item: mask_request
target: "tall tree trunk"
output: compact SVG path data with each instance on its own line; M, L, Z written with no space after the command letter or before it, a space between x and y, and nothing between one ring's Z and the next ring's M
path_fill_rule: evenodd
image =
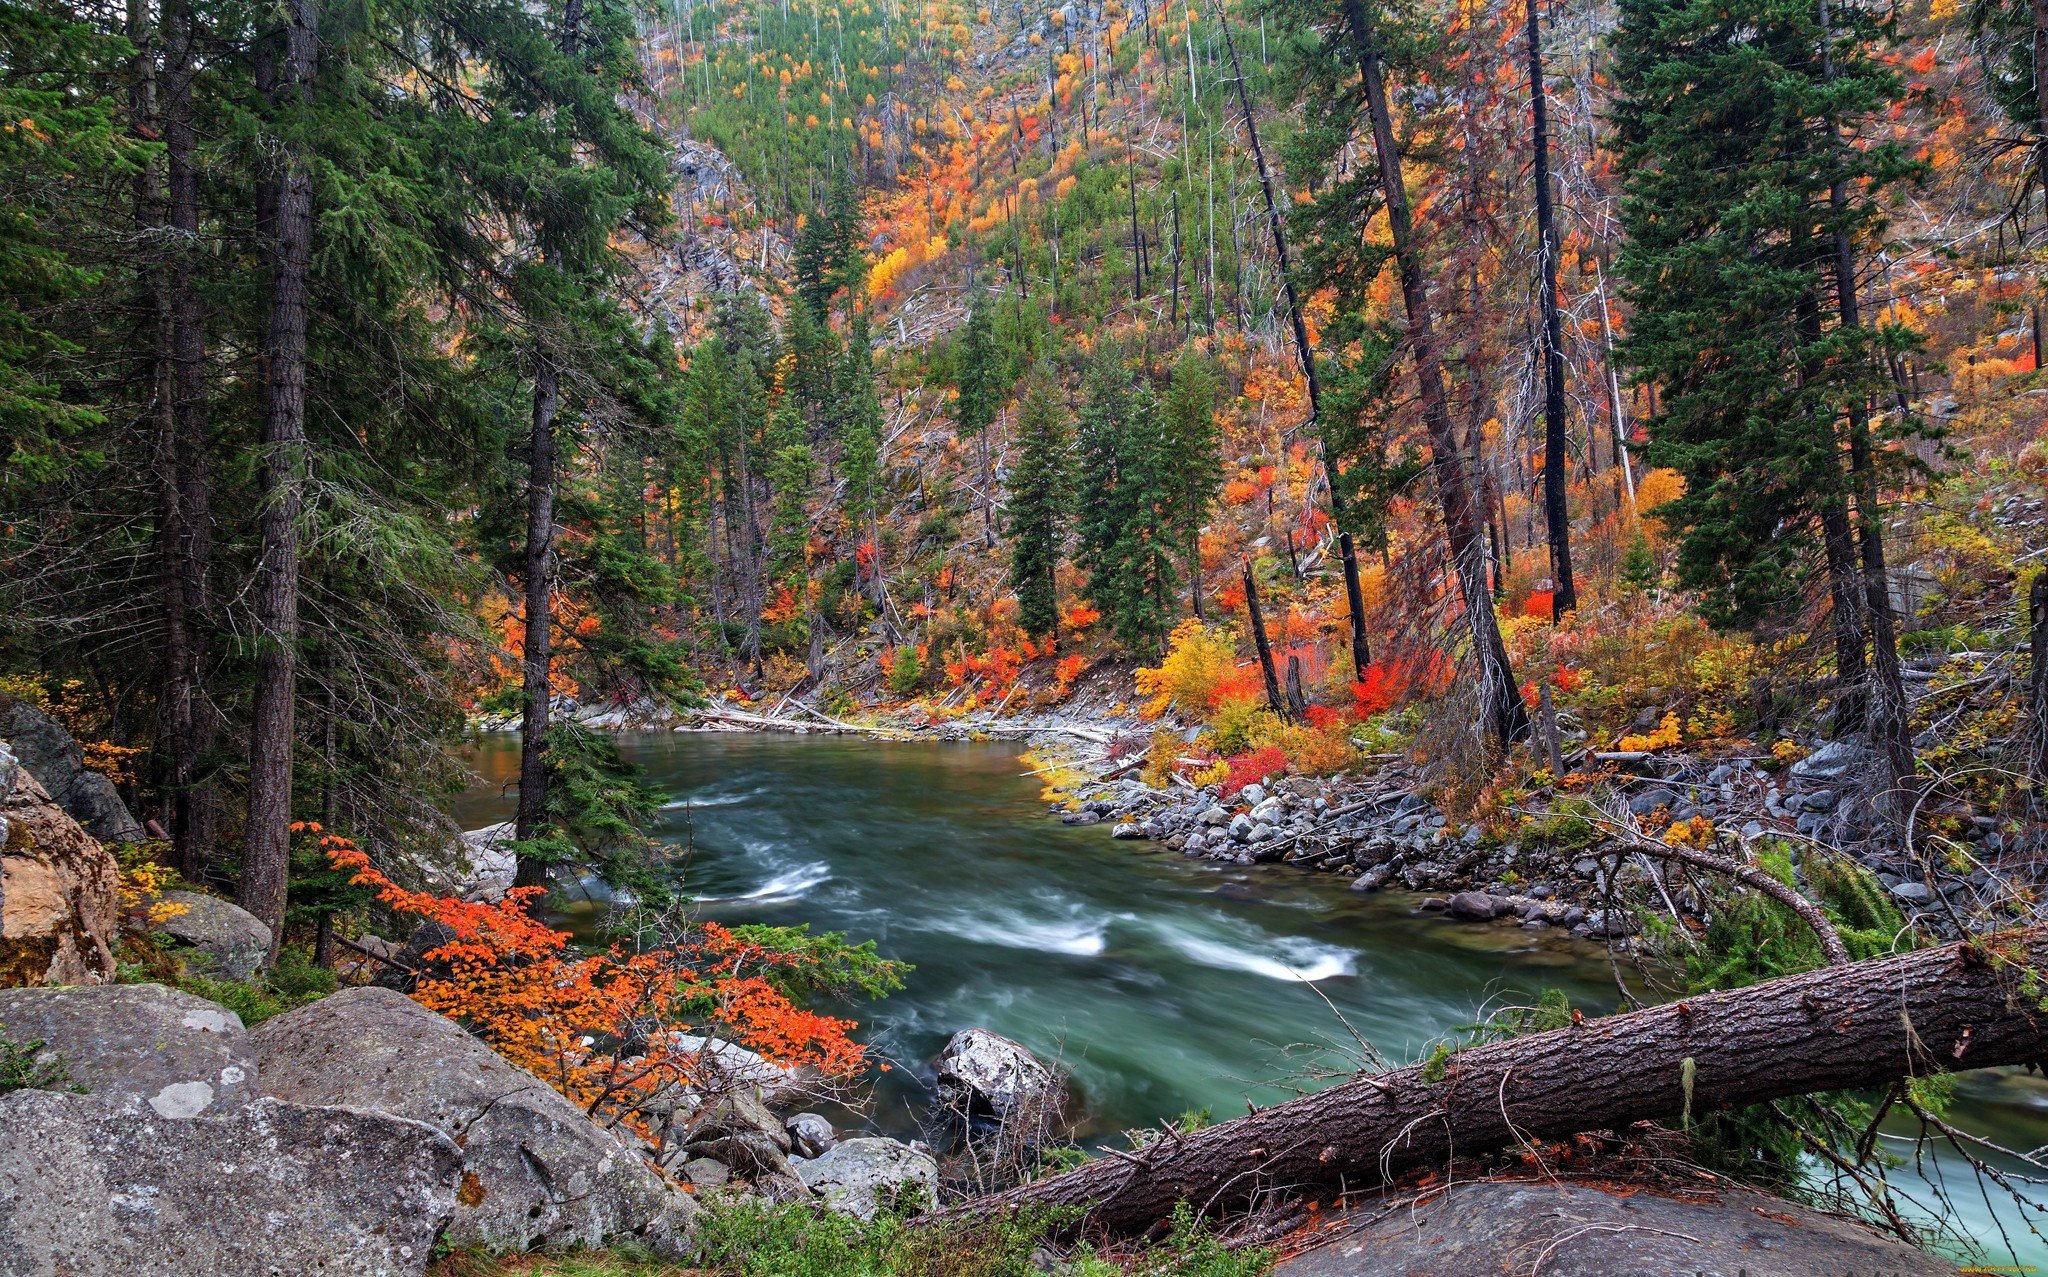
M1237 98L1259 176L1269 230L1275 249L1290 325L1310 402L1309 429L1315 434L1326 477L1329 482L1332 519L1337 529L1340 560L1348 605L1354 679L1363 679L1371 657L1365 622L1362 590L1355 541L1346 526L1346 509L1337 482L1337 473L1322 432L1320 387L1315 358L1293 277L1285 228L1264 154L1228 15L1218 3L1215 17L1223 32Z
M1847 405L1851 487L1871 649L1866 721L1869 743L1881 761L1879 808L1895 828L1904 828L1915 764L1883 543L1883 531L1867 401L1860 394ZM1833 267L1839 323L1844 331L1861 329L1854 246L1840 221L1847 207L1846 183L1837 177L1828 194L1837 223L1833 238ZM1832 43L1829 0L1819 0L1818 11L1823 40ZM1846 146L1832 120L1828 124L1829 141L1836 150ZM1824 44L1823 65L1827 80L1834 80L1833 57Z
M199 223L193 99L198 29L192 0L169 0L164 10L166 56L161 111L166 160L167 219L173 239L169 269L170 337L170 460L165 477L168 520L163 548L166 556L164 683L161 693L172 841L179 871L191 883L203 880L215 835L218 796L204 769L215 742L215 716L205 697L205 671L210 660L208 575L212 548L211 483L205 426L203 313L197 284Z
M1283 697L1262 615L1255 578L1250 560L1241 556L1241 570L1249 622L1269 704L1272 710L1284 719L1290 717L1286 703Z
M2048 805L2048 572L2036 576L2030 588L2028 604L2030 665L2028 686L2030 746L2029 753L2029 770L2037 805Z
M280 940L286 904L293 773L300 561L299 528L307 467L306 412L306 326L313 218L311 169L301 136L311 98L317 51L317 0L284 0L281 27L265 33L258 46L257 79L275 135L266 174L270 279L269 313L263 343L260 502L261 555L256 569L254 617L258 647L251 724L248 830L238 902L271 928L273 955Z
M1425 425L1431 440L1431 470L1437 484L1449 550L1480 669L1483 723L1495 743L1503 747L1525 736L1529 721L1495 615L1487 578L1487 552L1473 488L1458 448L1445 387L1421 247L1417 242L1385 87L1382 60L1363 0L1344 0L1344 13L1360 67L1407 319L1407 334Z
M1540 0L1525 0L1528 62L1533 130L1533 173L1539 246L1539 285L1545 377L1545 433L1544 470L1545 516L1553 580L1552 617L1557 622L1577 606L1570 547L1567 483L1564 365L1558 295L1559 236L1555 225L1548 150L1548 113L1541 47Z
M1837 497L1822 506L1823 541L1830 595L1830 620L1837 665L1836 698L1832 713L1832 731L1837 735L1865 731L1868 690L1864 605L1853 530L1844 503Z
M522 658L524 704L519 791L514 836L521 841L533 838L546 826L548 776L547 739L551 702L551 620L556 452L553 426L560 404L559 369L545 352L537 358L534 374L531 432L528 453L528 490L524 576L525 621ZM521 855L514 874L518 886L545 886L547 881L547 862Z
M2033 928L2000 937L1832 967L1457 1052L1446 1059L1356 1080L1228 1122L1154 1143L1132 1157L1104 1157L1067 1173L979 1199L936 1217L987 1216L1020 1208L1071 1212L1064 1227L1128 1235L1152 1229L1185 1200L1203 1214L1243 1210L1271 1193L1370 1188L1417 1167L1586 1131L1623 1129L1636 1122L1718 1111L1811 1092L1885 1086L1901 1078L2038 1061L2048 1049L2048 1028L2021 986L2048 961L2048 929Z

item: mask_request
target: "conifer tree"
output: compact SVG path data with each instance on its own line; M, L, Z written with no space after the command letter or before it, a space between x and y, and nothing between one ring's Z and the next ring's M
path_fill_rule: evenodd
M1005 530L1011 541L1010 584L1020 603L1020 622L1028 633L1039 636L1054 634L1058 621L1056 574L1065 535L1071 516L1072 490L1071 456L1072 432L1050 371L1042 368L1032 375L1019 402L1016 425L1019 461L1009 480L1009 499L1005 509Z
M1224 478L1218 455L1221 442L1215 407L1217 383L1212 363L1198 352L1188 348L1176 363L1160 411L1160 443L1167 521L1179 543L1190 584L1191 603L1199 614L1201 573L1199 538Z
M973 306L954 353L958 432L961 438L975 438L979 448L985 545L993 543L993 486L990 431L1001 409L1007 386L1003 376L988 309L978 301Z
M840 476L845 492L842 508L857 540L869 546L866 570L872 596L879 607L883 597L878 522L882 492L881 451L885 422L875 387L869 335L864 314L856 309L851 316L844 355L834 381L840 398L835 416Z
M1076 560L1089 574L1089 595L1110 620L1118 641L1135 651L1153 649L1171 627L1176 576L1173 561L1178 539L1173 520L1175 468L1163 439L1155 398L1147 387L1133 384L1121 350L1106 343L1097 353L1088 373L1078 429L1078 490L1085 495L1077 521L1078 541Z
M1649 421L1651 461L1680 471L1687 489L1659 512L1681 535L1677 565L1681 581L1707 591L1714 616L1726 623L1754 623L1793 612L1818 557L1827 567L1842 696L1856 698L1893 795L1912 775L1883 553L1868 405L1885 387L1885 345L1897 337L1861 324L1855 297L1855 252L1883 231L1885 190L1914 171L1892 143L1848 146L1840 132L1883 111L1902 91L1897 78L1872 51L1881 33L1876 17L1854 6L1839 8L1830 27L1819 7L1769 0L1724 5L1692 0L1627 0L1615 42L1618 138L1627 174L1623 209L1632 232L1619 262L1636 312L1625 351L1642 379L1659 387L1659 413ZM1892 431L1915 432L1915 421L1894 416Z
M1428 76L1432 33L1409 13L1376 0L1273 0L1273 11L1299 35L1296 91L1309 118L1293 151L1317 197L1295 215L1302 235L1305 276L1338 296L1340 318L1362 330L1372 285L1391 265L1402 296L1401 339L1427 444L1427 468L1435 483L1447 551L1478 673L1483 729L1494 746L1503 748L1526 735L1530 724L1489 591L1482 496L1453 420L1448 378L1429 275L1433 265L1407 189L1407 156L1394 126L1390 75ZM1376 452L1363 458L1365 474L1379 480L1388 471L1387 459ZM1372 439L1377 433L1333 422L1332 434ZM1361 132L1371 140L1372 164L1354 161ZM1386 237L1360 232L1384 221ZM1369 353L1360 370L1371 377L1375 361ZM1339 456L1339 468L1348 468L1353 458Z

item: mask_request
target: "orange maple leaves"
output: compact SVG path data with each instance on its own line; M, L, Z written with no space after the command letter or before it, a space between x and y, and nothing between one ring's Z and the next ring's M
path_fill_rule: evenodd
M680 939L642 949L622 943L585 953L530 912L544 888L514 888L499 902L466 901L402 887L385 876L352 841L304 823L294 830L317 837L319 849L388 907L441 925L450 935L424 954L413 998L468 1028L510 1061L532 1072L600 1120L620 1123L658 1143L662 1118L649 1110L652 1102L679 1089L707 1091L717 1084L716 1060L706 1058L705 1039L720 1038L740 1044L780 1066L809 1069L826 1078L845 1077L862 1067L864 1049L848 1037L854 1023L800 1008L776 983L777 971L794 970L800 958L765 947L712 922L693 924Z

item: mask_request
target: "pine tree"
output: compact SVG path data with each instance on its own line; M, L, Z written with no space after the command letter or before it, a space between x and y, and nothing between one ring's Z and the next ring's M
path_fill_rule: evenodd
M1066 530L1071 517L1072 489L1071 460L1072 434L1051 373L1043 367L1031 376L1019 403L1016 426L1019 461L1010 478L1004 523L1011 545L1010 584L1020 603L1020 622L1028 633L1039 636L1055 633L1058 621L1056 574Z
M985 545L993 543L993 485L990 432L1001 408L1007 388L987 308L977 300L971 311L954 353L957 400L956 411L959 437L976 439L979 448Z
M1899 100L1902 85L1872 50L1882 34L1877 17L1851 5L1839 8L1830 26L1826 9L1787 0L1745 0L1732 6L1691 0L1628 0L1616 40L1618 138L1627 174L1623 211L1633 230L1620 262L1636 312L1626 350L1641 379L1659 386L1659 412L1649 423L1651 461L1680 471L1687 489L1658 513L1681 534L1677 566L1681 581L1705 589L1718 620L1751 623L1784 614L1801 596L1817 555L1826 564L1843 694L1860 698L1867 728L1895 795L1913 774L1883 555L1869 403L1884 392L1887 334L1861 324L1856 300L1855 253L1883 232L1883 194L1914 171L1895 144L1848 145L1840 133ZM1889 427L1896 435L1920 428L1900 413Z
M1446 545L1478 671L1484 730L1495 747L1504 747L1526 735L1530 723L1492 604L1482 496L1453 422L1449 385L1430 274L1433 265L1407 189L1407 155L1394 128L1390 73L1421 79L1430 75L1433 32L1410 13L1374 0L1272 0L1275 13L1298 34L1296 91L1308 117L1292 156L1318 197L1295 215L1303 234L1304 275L1315 285L1335 291L1340 320L1361 338L1376 335L1363 316L1375 281L1392 265L1402 297L1400 336L1427 445L1428 471L1434 479ZM1356 440L1375 440L1379 432L1338 421L1328 427L1333 446L1347 434ZM1387 458L1376 449L1363 458L1363 473L1376 484L1391 469ZM1360 165L1354 160L1360 130L1371 136L1372 164ZM1375 377L1379 362L1369 344L1360 372ZM1387 238L1360 231L1382 220ZM1350 468L1354 459L1339 454L1339 468Z
M875 387L869 335L864 314L856 310L850 320L845 352L834 380L841 398L835 414L840 478L846 487L842 508L856 539L868 546L866 571L872 597L879 608L883 597L878 526L883 481L881 451L885 422Z
M1107 344L1099 349L1088 373L1078 432L1080 510L1076 560L1089 574L1089 595L1109 619L1118 641L1134 651L1154 649L1171 627L1176 576L1173 560L1179 538L1176 522L1176 462L1163 436L1157 401L1148 387L1134 385L1120 349Z
M1167 521L1180 545L1195 608L1199 611L1201 573L1199 538L1224 479L1218 454L1222 438L1216 419L1217 378L1211 361L1190 347L1176 363L1160 411L1160 442Z

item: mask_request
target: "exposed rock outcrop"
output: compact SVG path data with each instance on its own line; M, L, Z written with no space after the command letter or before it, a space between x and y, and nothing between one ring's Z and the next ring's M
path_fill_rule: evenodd
M923 1148L880 1137L864 1137L842 1141L816 1159L793 1159L796 1174L831 1210L868 1220L885 1208L923 1209L935 1202L938 1171L936 1159Z
M37 1063L61 1065L66 1082L101 1097L141 1099L158 1117L181 1118L220 1113L243 1106L257 1096L256 1064L244 1027L235 1013L205 999L158 984L65 989L47 988L0 989L0 1029L16 1046L42 1042Z
M143 1101L23 1090L0 1098L0 1271L11 1277L273 1277L278 1274L348 1274L352 1277L411 1277L422 1272L438 1233L455 1208L463 1154L445 1134L427 1125L381 1114L263 1100L230 1111L191 1118L165 1118Z
M212 896L186 891L163 892L162 902L180 907L177 913L154 929L204 955L211 974L231 980L248 981L268 965L272 938L269 927L253 915L230 902Z
M110 980L115 972L110 944L117 924L118 868L112 856L63 809L57 805L29 769L0 765L0 827L4 827L4 842L0 842L0 985L89 984Z
M1735 1188L1677 1197L1651 1190L1612 1191L1597 1184L1550 1180L1539 1182L1475 1181L1394 1210L1370 1200L1349 1218L1325 1219L1321 1227L1334 1240L1280 1263L1274 1277L1408 1277L1412 1274L1541 1272L1548 1277L1695 1277L1700 1273L1749 1274L1881 1273L1898 1277L1955 1277L1957 1266L1880 1235L1857 1223L1815 1212L1781 1198Z
M695 1204L649 1169L638 1154L541 1081L507 1062L460 1027L392 990L357 987L265 1022L251 1035L264 1093L299 1103L356 1107L428 1123L452 1136L463 1149L462 1192L447 1238L453 1243L512 1249L599 1244L629 1237L668 1255L686 1253Z
M456 867L456 878L451 884L453 894L463 899L490 902L501 901L514 884L517 870L516 855L510 846L516 833L513 822L502 822L463 833L461 839L464 864Z
M75 820L92 837L104 843L142 842L146 832L123 802L114 784L105 776L86 767L79 744L62 725L34 705L18 700L0 700L0 740L8 741L23 768L39 781L52 800Z

